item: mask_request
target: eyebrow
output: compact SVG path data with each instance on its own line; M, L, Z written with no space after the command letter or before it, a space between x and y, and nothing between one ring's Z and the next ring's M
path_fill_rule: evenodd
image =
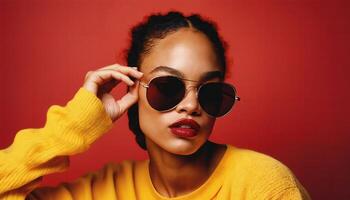
M172 68L165 66L159 66L155 68L149 73L152 74L159 72L166 72L177 76L181 78L185 77L183 76L185 75L181 72Z
M160 66L155 68L149 73L152 74L153 74L157 72L166 72L174 75L181 78L184 78L185 76L183 73L170 67L164 66ZM222 72L218 70L219 71L212 71L205 73L200 77L200 81L207 81L211 79L217 78L222 79L224 78L224 76Z

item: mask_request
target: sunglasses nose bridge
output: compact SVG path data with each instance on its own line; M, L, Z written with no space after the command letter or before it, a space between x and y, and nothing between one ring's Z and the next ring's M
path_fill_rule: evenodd
M197 96L198 91L198 87L194 85L190 85L185 88L186 92L185 90L185 95L187 95L192 89L196 94Z
M198 114L200 113L199 109L198 94L197 87L195 86L188 86L187 88L186 86L186 91L184 96L182 100L179 103L176 108L177 111L180 112L185 111L192 115L195 114L199 115Z

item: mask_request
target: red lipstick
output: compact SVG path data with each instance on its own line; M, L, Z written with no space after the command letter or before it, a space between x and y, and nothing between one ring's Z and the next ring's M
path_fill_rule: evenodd
M171 130L172 133L178 136L183 137L192 137L196 136L200 128L200 126L195 120L189 119L180 119L180 120L176 122L169 126Z

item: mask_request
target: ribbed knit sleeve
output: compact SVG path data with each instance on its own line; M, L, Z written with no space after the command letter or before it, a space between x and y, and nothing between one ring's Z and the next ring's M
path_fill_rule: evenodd
M69 162L68 156L83 152L88 149L91 144L104 133L108 131L112 126L112 122L106 113L100 100L93 94L83 88L81 88L67 105L63 107L59 106L53 106L48 109L46 125L42 128L34 129L25 129L18 132L12 145L7 148L0 151L0 199L24 199L27 194L38 186L42 176L52 173L64 171L68 168Z

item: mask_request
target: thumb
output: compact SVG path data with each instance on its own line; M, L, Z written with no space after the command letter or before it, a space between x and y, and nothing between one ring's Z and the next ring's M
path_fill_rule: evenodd
M126 94L120 99L116 101L116 104L119 105L119 110L121 116L129 107L130 107L137 102L138 98L138 93L139 83L137 80L134 85L129 88L129 92Z

